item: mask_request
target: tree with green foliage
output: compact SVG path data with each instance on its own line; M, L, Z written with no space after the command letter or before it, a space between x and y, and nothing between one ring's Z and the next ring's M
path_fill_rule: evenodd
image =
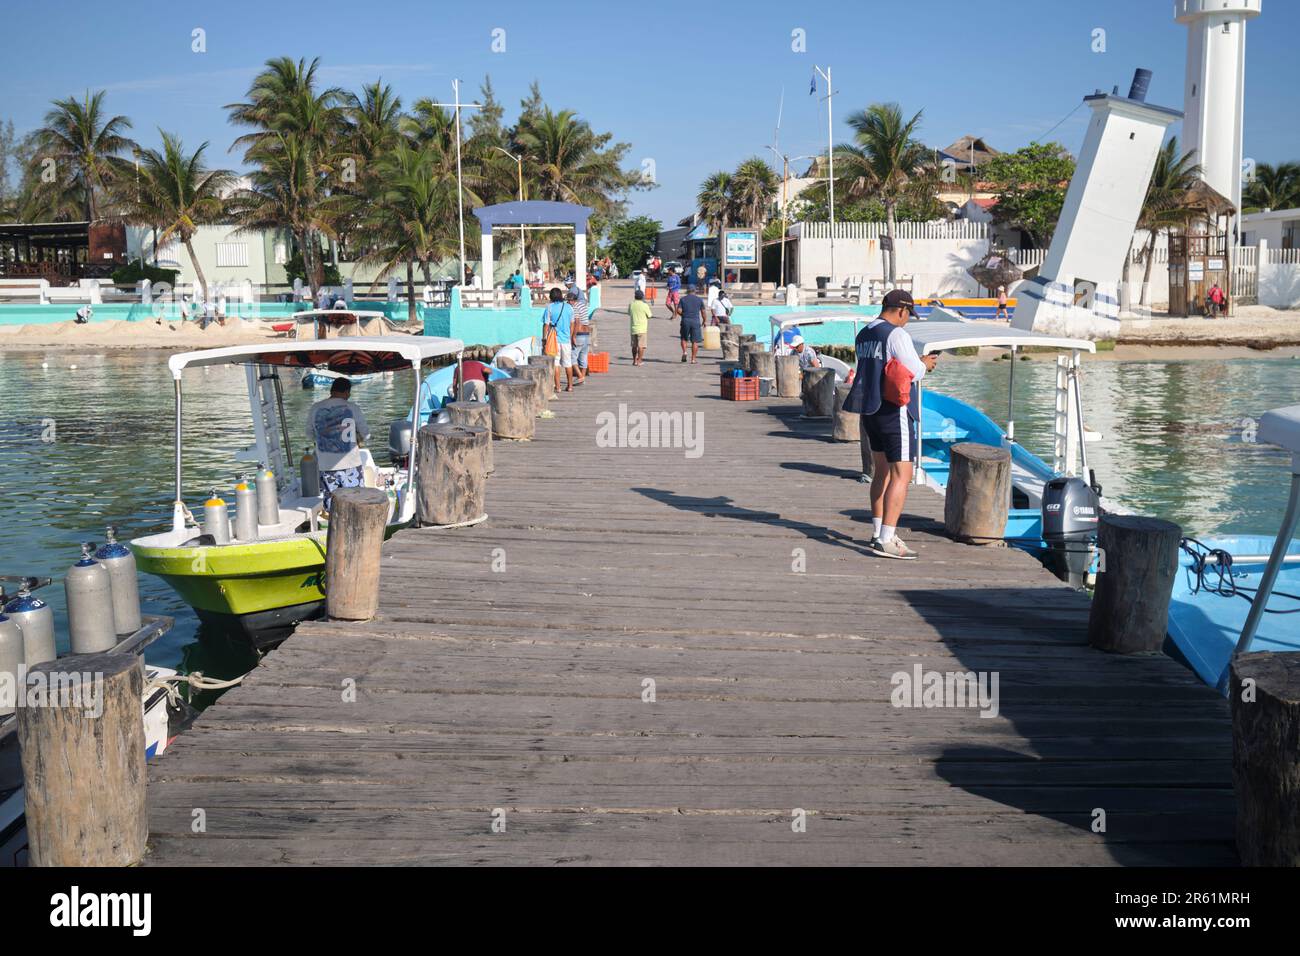
M1194 156L1192 150L1181 154L1177 137L1170 137L1158 153L1138 221L1138 227L1149 233L1141 255L1145 262L1141 302L1149 305L1150 279L1157 239L1160 233L1183 221L1186 215L1185 200L1186 194L1201 178L1202 168L1193 162ZM1123 291L1127 292L1131 255L1125 258L1123 276Z
M613 224L610 233L609 255L617 266L620 275L630 275L632 271L643 267L645 261L654 249L662 226L661 222L645 216L639 216L634 218L621 220Z
M1291 161L1277 164L1257 163L1252 177L1243 190L1242 203L1244 212L1253 212L1265 209L1287 209L1300 207L1300 162Z
M132 122L124 115L109 116L104 106L105 91L87 92L82 100L72 97L54 101L44 118L44 125L35 132L36 149L28 180L33 184L32 202L38 210L64 217L70 210L67 206L79 200L80 214L90 221L99 220L110 193L129 167L122 156L136 146L125 134ZM52 180L42 174L48 169L54 171Z
M1014 152L997 155L981 168L981 178L996 185L998 202L993 208L993 218L998 224L1024 230L1036 247L1047 247L1050 243L1062 210L1065 196L1075 167L1074 161L1060 143L1033 143Z
M218 222L224 215L224 195L233 186L234 174L227 170L206 168L202 156L208 144L203 142L193 153L187 153L179 137L161 130L162 150L140 149L139 154L139 173L135 188L124 193L122 198L123 218L136 225L154 226L160 230L159 241L163 243L175 239L186 248L199 283L203 301L208 301L207 279L191 242L200 225Z

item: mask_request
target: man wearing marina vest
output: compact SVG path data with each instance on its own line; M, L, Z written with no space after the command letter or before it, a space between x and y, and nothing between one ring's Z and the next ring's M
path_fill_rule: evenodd
M913 476L913 461L919 452L918 428L920 413L916 383L935 367L936 355L918 356L913 341L904 328L916 309L910 293L899 289L889 291L883 300L880 317L867 324L855 337L856 369L853 385L843 405L845 411L861 415L862 433L870 442L873 464L870 494L872 510L873 536L869 546L876 556L894 559L916 559L916 554L895 535ZM907 402L889 401L909 374L910 380Z

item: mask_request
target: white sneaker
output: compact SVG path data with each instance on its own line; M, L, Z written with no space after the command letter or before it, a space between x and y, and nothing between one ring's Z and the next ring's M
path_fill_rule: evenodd
M870 547L874 555L891 559L912 560L917 559L917 554L908 548L902 541L896 537L887 542L883 542L877 538L870 543Z

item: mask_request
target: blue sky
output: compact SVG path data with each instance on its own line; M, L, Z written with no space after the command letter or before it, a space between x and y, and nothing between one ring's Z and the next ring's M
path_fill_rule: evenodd
M51 98L106 88L110 109L132 117L136 139L153 145L157 126L179 133L189 146L210 140L209 161L237 168L223 104L240 100L257 68L272 55L320 56L326 82L353 88L382 75L408 103L421 95L450 98L452 77L461 77L471 97L488 72L509 119L534 78L551 106L570 108L630 146L629 166L653 159L659 187L633 196L632 210L671 223L690 212L698 183L711 172L770 150L783 90L781 150L792 157L825 148L825 103L807 93L814 64L833 68L837 141L849 136L841 117L874 101L896 101L909 113L923 109L922 140L940 148L966 132L982 136L997 149L1012 150L1048 132L1095 88L1126 87L1136 65L1155 71L1149 102L1181 108L1186 30L1173 22L1171 0L961 0L910 0L801 4L769 0L690 2L446 2L442 0L313 0L226 0L218 5L154 0L9 2L5 9L5 63L0 75L0 119L11 118L20 132L37 125ZM1294 68L1300 29L1300 2L1263 0L1263 15L1248 26L1245 155L1266 163L1300 158ZM1079 109L1051 135L1073 150L1081 142L1087 110ZM206 30L207 53L191 51L193 29ZM1105 53L1092 52L1094 29L1105 29ZM792 30L806 35L806 53L792 51ZM493 30L504 30L505 52L492 52Z

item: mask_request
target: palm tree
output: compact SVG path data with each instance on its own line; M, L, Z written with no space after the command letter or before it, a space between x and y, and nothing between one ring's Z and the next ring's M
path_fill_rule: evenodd
M707 177L701 185L696 200L700 217L711 225L720 242L723 232L736 213L733 189L733 174L723 171L717 171Z
M188 155L179 137L161 130L162 150L139 149L139 177L137 189L125 199L123 217L134 224L152 226L159 230L155 240L165 242L175 238L185 246L199 282L203 300L207 302L208 292L206 278L192 244L193 237L199 226L218 221L224 214L224 196L231 188L235 180L234 174L225 169L207 169L202 161L207 142Z
M732 176L729 190L741 220L746 226L762 229L780 187L780 182L776 174L763 158L755 156L742 162Z
M256 195L241 196L239 204L241 225L256 221L261 227L289 227L301 251L313 298L324 280L324 264L319 255L318 235L333 235L333 225L325 209L332 189L345 185L339 177L345 159L348 128L341 103L344 95L340 88L317 89L318 58L309 62L282 57L271 59L249 87L247 102L227 105L232 123L254 127L253 131L237 138L233 146L245 148L245 161L259 168L253 176ZM283 217L278 223L267 222L264 214L280 207Z
M1285 162L1275 165L1260 162L1255 168L1254 177L1248 184L1243 192L1243 204L1250 212L1265 209L1288 209L1300 206L1300 162Z
M874 196L884 205L889 251L886 260L886 281L893 284L896 274L895 240L897 207L907 197L913 177L926 166L929 152L915 137L920 125L921 111L905 121L897 103L872 105L849 116L846 121L854 131L853 143L837 146L835 150L836 180L835 189L850 200Z
M1181 203L1184 197L1201 177L1201 167L1193 162L1193 152L1179 153L1178 137L1171 137L1162 147L1157 156L1152 175L1139 217L1138 227L1149 232L1142 255L1145 261L1142 291L1140 300L1142 304L1149 304L1150 278L1158 235L1184 219ZM1128 289L1130 255L1125 261L1121 289Z
M66 205L66 192L70 186L80 198L85 218L90 221L98 220L100 211L99 195L108 193L123 171L122 155L135 145L124 133L132 124L124 115L108 116L103 105L105 91L87 92L82 101L72 97L54 102L44 118L44 125L36 131L36 150L32 175L39 184L45 162L53 159L56 176L52 192L64 194L58 205Z
M421 263L426 282L430 280L428 264L432 261L456 254L458 249L456 206L458 200L455 179L447 177L442 168L441 152L435 144L401 141L377 161L374 191L363 196L341 197L340 202L353 207L351 211L357 218L359 230L367 237L367 250L358 261L380 266L380 277L385 276L405 262L408 294L408 320L414 325L418 320L415 296L414 263Z
M536 199L584 204L593 209L595 219L608 219L622 212L622 195L638 182L637 174L623 171L620 164L629 147L622 143L610 144L611 134L598 134L572 110L553 111L548 107L526 111L514 132L513 140L518 152L522 153L527 194ZM539 242L541 256L549 263L548 244Z

